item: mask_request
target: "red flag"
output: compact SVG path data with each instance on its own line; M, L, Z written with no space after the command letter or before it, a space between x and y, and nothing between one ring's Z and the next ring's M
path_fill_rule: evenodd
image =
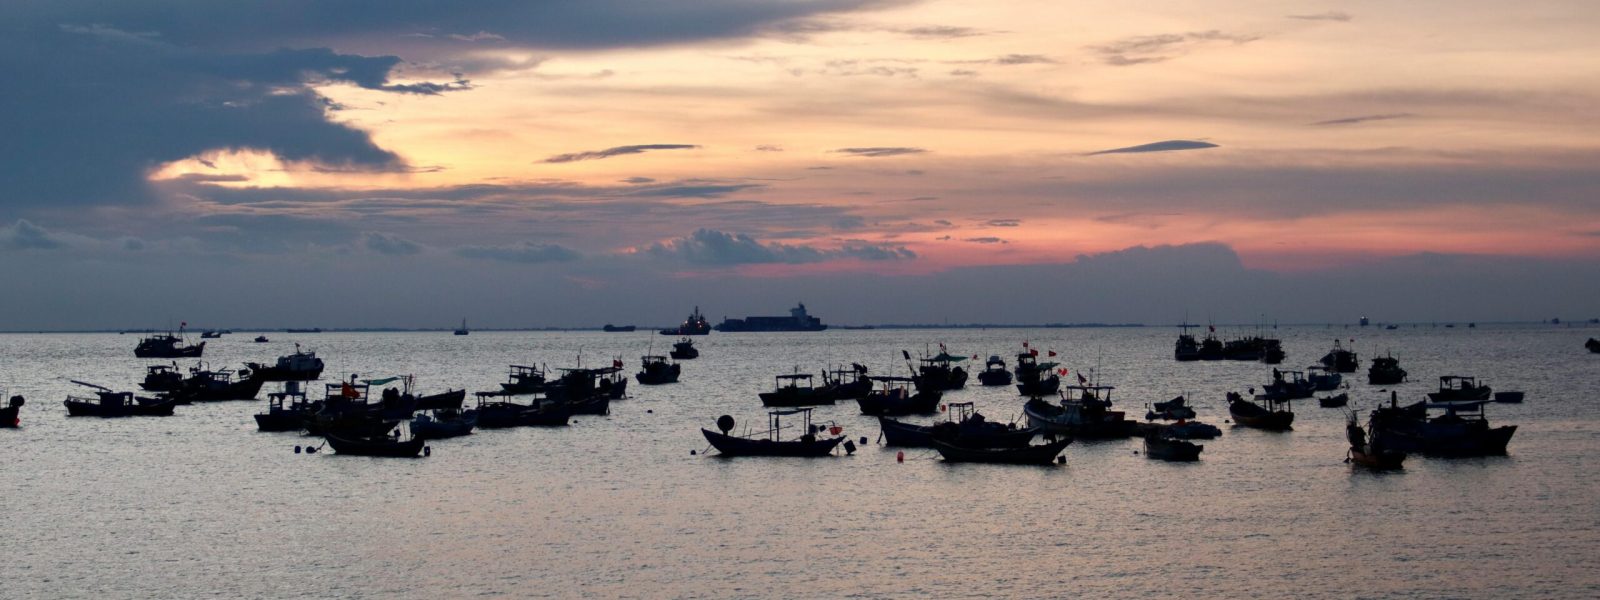
M1049 350L1051 351L1048 351L1048 356L1053 357L1057 356L1057 352L1053 350Z
M1068 373L1068 369L1062 368L1063 369L1059 369L1059 374L1063 376L1067 375Z
M1030 355L1035 357L1038 355L1038 351L1035 349L1031 349L1030 351Z
M1027 341L1022 342L1022 347L1026 348L1030 345L1029 344Z
M975 361L980 359L978 355L974 355L970 358Z

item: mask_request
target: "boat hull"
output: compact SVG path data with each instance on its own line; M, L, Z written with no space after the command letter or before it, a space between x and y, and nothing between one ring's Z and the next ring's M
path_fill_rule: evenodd
M411 432L415 438L425 440L445 439L470 435L477 425L477 415L475 411L469 411L458 418L449 420L439 420L432 418L419 417L411 422Z
M963 446L985 448L1018 448L1027 447L1038 432L1038 429L1010 429L1002 431L986 431L963 428L960 432L950 443ZM905 423L885 417L879 417L880 428L887 446L932 448L934 439L934 426L922 426Z
M15 428L20 426L19 412L20 406L7 406L5 407L0 407L0 428Z
M1178 439L1171 439L1163 438L1157 434L1145 437L1145 453L1147 458L1169 461L1184 462L1197 461L1205 446Z
M406 441L378 440L343 437L337 434L329 434L324 436L330 446L338 454L346 455L380 457L414 458L421 454L426 440L415 438Z
M963 463L1017 464L1030 465L1049 465L1054 463L1058 455L1073 441L1070 436L1040 445L1019 448L997 449L969 448L937 440L932 441L934 449L939 452L946 462Z
M1368 452L1355 448L1351 448L1349 457L1351 464L1360 466L1375 470L1394 470L1402 468L1404 460L1408 457L1405 453L1396 451Z
M1260 429L1275 431L1291 431L1295 413L1285 411L1270 411L1260 406L1250 402L1241 400L1231 403L1229 409L1230 415L1238 425Z
M304 429L306 413L289 411L283 411L275 413L263 413L254 415L259 431L274 432L300 431Z
M732 457L747 456L794 457L818 457L829 456L836 447L845 440L844 436L811 440L795 440L785 441L755 440L737 437L702 429L702 433L710 445L718 450L722 455Z
M874 393L857 400L862 414L872 416L903 416L917 414L931 414L937 411L942 394L935 392L920 392L906 396L896 396Z
M176 401L169 401L151 404L107 405L91 402L83 402L68 400L63 402L68 411L69 416L88 416L106 418L112 418L142 416L172 416Z
M764 407L782 408L827 405L835 404L835 397L821 389L811 391L793 391L785 390L770 392L763 392L758 394Z
M251 373L251 379L263 381L309 381L319 379L324 369L319 367L314 369L293 369L262 365L254 363L246 363Z

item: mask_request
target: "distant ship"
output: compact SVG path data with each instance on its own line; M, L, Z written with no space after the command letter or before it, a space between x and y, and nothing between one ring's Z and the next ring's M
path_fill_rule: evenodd
M603 332L632 332L636 330L636 326L632 325L618 326L607 323L603 328Z
M785 317L773 316L753 316L742 319L726 319L715 328L723 332L774 332L819 331L827 329L827 325L822 324L819 318L811 316L807 313L806 307L802 303L790 310L790 316Z
M697 305L693 311L679 327L660 330L659 334L666 335L680 336L697 335L708 335L712 329L708 321L700 312Z
M460 327L454 330L453 334L457 336L465 336L470 334L470 331L467 327L465 318L463 318L462 323Z
M291 328L285 329L285 333L321 333L323 330L319 327L315 328Z

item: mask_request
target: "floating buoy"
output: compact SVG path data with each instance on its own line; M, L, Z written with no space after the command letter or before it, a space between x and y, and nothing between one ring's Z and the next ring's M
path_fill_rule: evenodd
M852 456L856 449L855 444L851 441L847 440L844 443L844 447L847 453Z
M830 434L836 436L841 434L843 430L840 426L835 425L829 428Z
M298 454L302 453L302 447L298 445L294 446L294 451L297 455Z
M647 409L647 414L653 414L653 409Z
M697 451L692 449L690 453L692 455L690 456L694 456L697 455Z
M307 446L305 450L306 454L313 454L317 452L317 448L313 447Z
M860 444L864 445L868 443L868 439L866 436L862 436L859 440Z
M426 456L431 456L431 446L424 446L423 450L423 454L426 458Z
M940 412L946 412L947 408L947 405L941 403L940 408Z
M896 458L898 463L904 463L904 451L897 451L897 455Z

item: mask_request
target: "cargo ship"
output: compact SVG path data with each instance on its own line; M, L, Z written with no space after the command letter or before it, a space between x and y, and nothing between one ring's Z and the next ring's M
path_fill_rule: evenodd
M786 317L780 316L752 316L741 319L727 318L715 329L722 332L782 332L821 331L827 329L827 325L821 323L820 319L808 314L805 306L802 302L796 308L790 309L790 315Z

